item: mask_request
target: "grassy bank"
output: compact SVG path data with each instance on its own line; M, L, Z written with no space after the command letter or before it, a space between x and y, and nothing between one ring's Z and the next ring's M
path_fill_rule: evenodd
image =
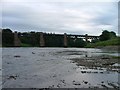
M120 59L120 56L112 56L113 59Z
M21 47L33 47L29 44L21 43Z
M94 43L90 43L85 46L88 48L93 48L98 47L111 46L120 46L120 42L118 41L120 41L120 37L115 37L117 38L113 38L109 40L105 41L101 41Z

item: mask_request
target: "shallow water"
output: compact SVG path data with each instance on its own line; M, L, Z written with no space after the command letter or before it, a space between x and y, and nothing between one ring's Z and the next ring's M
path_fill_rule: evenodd
M116 56L118 54L117 51L113 52L114 51L106 51L98 49L75 48L74 48L3 48L2 51L2 71L3 69L2 76L2 87L5 88L49 88L79 88L77 87L81 88L96 87L103 88L103 84L104 85L110 88L113 88L113 86L107 84L110 83L111 83L117 86L118 86L118 77L119 73L115 72L109 72L105 69L99 70L93 69L89 69L81 66L77 66L75 63L71 63L71 58L79 57L85 57L86 55L89 57L96 55L114 55ZM83 71L87 71L87 73L80 73Z

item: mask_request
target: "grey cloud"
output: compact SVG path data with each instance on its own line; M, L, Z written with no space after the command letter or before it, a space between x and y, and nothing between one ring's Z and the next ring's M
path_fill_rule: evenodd
M95 28L99 25L114 25L113 20L117 18L115 14L116 14L116 9L115 11L113 10L117 7L114 8L114 4L112 5L111 3L108 7L107 5L109 4L104 3L104 5L97 3L87 3L90 5L88 5L85 3L77 3L73 2L65 3L67 2L61 3L57 2L53 2L51 3L32 3L28 4L20 3L18 5L12 6L13 5L8 6L4 5L3 9L3 13L2 15L3 21L2 23L4 28L7 27L14 29L12 30L25 31L33 30L37 31L54 32L65 33L63 32L70 33L78 33L83 34L87 33L92 34L98 34L102 31L99 28ZM72 23L77 23L89 25L92 25L93 28L89 30L85 30L80 28L72 28L68 26L65 26L65 24L71 24L72 27ZM66 9L73 10L77 10L78 12L78 13L80 12L85 12L86 15L90 15L94 17L93 19L82 18L81 14L79 14L77 15L77 12L73 14L68 13L64 12ZM111 8L110 10L108 9L104 9L102 12L101 10L99 15L99 10L96 10L102 7L102 6L104 6L104 8ZM99 30L98 32L94 33L95 31L95 29ZM92 4L96 6L94 7L92 5ZM83 14L83 18L84 17L84 13ZM99 8L95 8L95 7L97 7Z

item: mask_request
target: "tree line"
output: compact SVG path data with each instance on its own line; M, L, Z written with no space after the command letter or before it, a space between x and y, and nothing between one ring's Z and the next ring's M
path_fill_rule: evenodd
M116 33L112 31L110 32L107 30L103 30L102 34L101 34L99 39L94 39L90 42L87 42L85 41L81 38L75 38L68 36L67 39L68 47L84 47L89 43L95 43L95 42L108 40L112 38L116 37ZM40 34L39 32L35 32L31 31L33 32L18 32L18 36L21 42L21 46L27 46L34 47L38 47L40 46L39 42L40 44ZM45 46L48 47L64 47L64 37L65 36L61 35L60 36L55 34L49 33L44 33ZM5 47L13 47L14 45L14 34L11 29L2 29L2 46Z

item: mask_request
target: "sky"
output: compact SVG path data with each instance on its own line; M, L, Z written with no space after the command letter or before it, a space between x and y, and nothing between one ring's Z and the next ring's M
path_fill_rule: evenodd
M118 0L2 0L0 6L2 6L2 10L1 8L0 11L2 11L2 15L1 13L0 18L2 28L9 28L14 31L26 32L29 31L45 32L50 33L57 33L64 34L62 33L75 34L79 34L100 35L104 29L105 30L113 31L117 33L118 33Z

